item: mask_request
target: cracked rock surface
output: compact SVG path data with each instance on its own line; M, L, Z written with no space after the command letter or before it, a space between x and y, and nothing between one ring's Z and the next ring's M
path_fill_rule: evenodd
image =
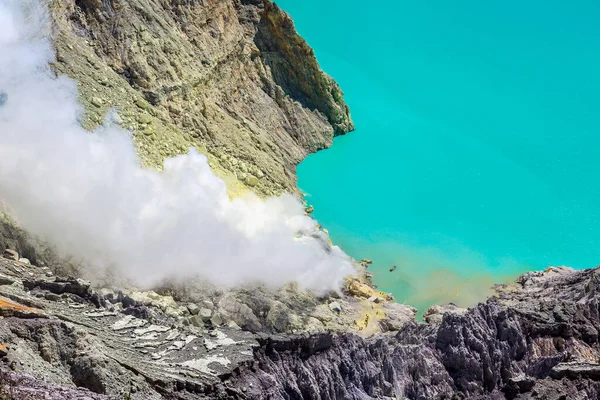
M497 286L495 297L469 310L458 310L453 306L438 309L430 324L408 320L396 330L364 337L351 332L279 333L267 329L252 332L234 324L188 323L194 307L185 307L188 314L168 311L183 306L167 296L151 295L155 300L143 305L122 292L94 288L81 279L49 277L39 267L4 258L0 260L0 311L3 316L0 320L0 369L10 389L43 399L43 393L61 393L63 398L162 399L232 398L237 399L349 399L385 398L436 399L596 399L600 394L600 350L598 346L600 270L575 271L567 268L550 268L546 271L525 274L513 284ZM346 303L345 296L335 302Z
M295 166L309 154L331 145L333 137L355 129L342 93L336 82L322 71L311 48L297 33L290 17L270 0L104 0L47 0L54 23L53 37L57 54L54 70L78 81L81 102L85 109L81 122L88 130L98 126L112 109L116 112L111 119L124 128L134 132L133 137L143 164L160 169L165 158L185 153L191 146L208 155L212 169L226 181L230 190L235 193L249 188L258 193L267 194L295 191Z
M15 260L11 253L0 260L0 366L12 391L28 388L27 396L41 396L55 386L60 388L60 393L76 393L80 389L82 398L110 398L151 399L168 398L189 399L204 396L211 398L228 398L245 395L243 390L228 381L241 366L254 364L257 350L265 339L277 332L291 333L290 317L299 325L292 327L299 331L325 332L330 329L339 332L352 330L352 321L368 301L337 294L337 302L344 304L344 312L330 310L326 300L290 287L274 292L261 288L224 292L199 283L201 288L184 288L190 292L184 300L151 291L143 292L134 288L123 290L93 287L88 281L78 278L54 276L45 268ZM414 309L406 308L407 314L395 323L407 322L414 314ZM375 305L380 313L395 306L388 302ZM393 316L381 319L381 328ZM321 323L316 317L329 322Z
M256 362L250 366L242 366L231 380L234 385L247 388L247 398L266 399L355 399L378 398L442 399L597 399L600 393L600 350L598 345L600 270L573 271L567 268L551 268L544 272L528 273L519 278L515 284L497 286L497 296L466 312L458 312L452 307L432 324L409 323L397 333L365 339L352 335L321 335L299 338L263 339L255 352Z

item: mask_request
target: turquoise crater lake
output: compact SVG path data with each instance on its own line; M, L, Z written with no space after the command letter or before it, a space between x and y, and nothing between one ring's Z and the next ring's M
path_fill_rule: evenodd
M313 47L322 67L342 85L357 128L353 133L336 139L333 148L311 156L298 167L299 187L308 194L308 202L315 206L315 217L329 230L333 241L354 257L374 259L375 282L382 290L392 292L398 300L422 309L436 302L451 301L465 306L483 298L492 283L512 278L519 273L563 264L582 269L600 264L600 73L600 3L589 1L428 1L416 2L384 0L374 3L334 0L284 0L277 3L293 17L298 31Z

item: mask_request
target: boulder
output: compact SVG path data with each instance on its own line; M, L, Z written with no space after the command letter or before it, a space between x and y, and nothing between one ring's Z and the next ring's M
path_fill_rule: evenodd
M270 309L266 317L266 322L268 328L277 332L288 332L294 329L299 327L299 317L293 313L291 309L281 302L277 301Z
M190 314L192 315L196 315L200 312L200 308L198 305L191 303L187 305L187 308Z
M15 251L10 249L6 249L3 254L3 257L11 260L18 261L19 259L19 254Z
M596 381L600 380L600 365L596 362L585 360L573 360L575 361L562 362L553 367L551 371L551 376L555 379L562 379L565 377L572 379L576 379L579 377L584 377Z
M100 97L92 97L90 101L92 105L97 106L95 107L100 107L102 106L104 102L103 101Z
M235 330L241 330L241 327L238 325L233 321L229 321L227 324L228 327Z
M0 316L4 317L33 318L47 318L42 311L35 308L29 307L10 300L4 299L0 297Z
M448 313L452 314L456 314L463 315L467 310L459 307L454 304L450 303L451 304L439 305L435 305L426 310L423 316L425 322L432 324L440 324L442 321L444 315Z
M417 311L414 307L402 304L394 303L386 303L384 306L385 317L380 320L379 323L382 331L400 331L405 325L414 321Z
M164 296L160 295L153 291L146 292L133 292L128 296L135 301L148 306L152 306L161 309L164 313L168 309L178 309L179 307L175 301L172 296Z
M210 319L210 323L214 326L220 326L224 323L223 318L218 314L214 314Z
M262 325L250 307L239 301L233 293L228 293L220 299L218 306L218 312L227 320L233 320L240 326L245 329L250 331L255 332L261 329Z
M384 301L386 300L381 297L374 295L367 300L370 302L379 303L381 303L386 302Z
M214 310L215 307L213 302L209 300L206 300L202 301L202 306L211 310Z
M245 183L249 186L252 187L256 186L259 182L259 179L256 177L252 175L248 174L245 179Z
M176 307L168 307L163 310L164 314L169 317L174 318L178 318L186 315L189 314L187 307L182 306L178 306Z
M188 320L190 324L196 327L202 327L204 326L204 322L202 318L198 315L194 315L190 317L189 316Z
M37 287L43 290L47 290L53 293L58 294L71 293L83 298L88 298L92 293L91 288L90 290L91 283L79 278L58 278L58 277L51 281L43 279L33 280L32 281L26 280L22 282L27 289L31 290Z
M16 279L2 274L0 274L0 285L11 285L15 283L16 281Z
M331 311L338 313L340 313L342 310L341 306L338 301L334 301L330 303L329 302L329 307Z
M212 316L212 310L211 310L207 308L200 308L199 311L198 316L205 322L211 321L210 320Z
M138 122L142 124L148 124L152 123L153 119L149 114L145 113L140 113L137 117Z
M358 297L366 298L367 299L373 296L381 296L381 292L380 292L368 285L359 281L358 279L353 279L347 287L348 294ZM382 295L385 296L385 294Z

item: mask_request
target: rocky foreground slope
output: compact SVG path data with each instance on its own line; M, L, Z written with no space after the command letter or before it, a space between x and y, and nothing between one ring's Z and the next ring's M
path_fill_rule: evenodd
M600 349L598 345L600 285L600 270L573 271L567 268L551 268L543 273L527 273L514 284L497 287L497 296L467 311L449 307L430 311L427 324L404 319L393 326L382 320L388 332L369 337L348 333L321 332L283 335L242 329L234 322L214 317L231 305L205 300L199 304L178 302L152 292L127 292L93 288L81 279L53 277L49 270L5 258L0 261L0 393L10 399L361 399L373 398L448 399L596 399L600 394ZM332 317L340 312L331 308Z

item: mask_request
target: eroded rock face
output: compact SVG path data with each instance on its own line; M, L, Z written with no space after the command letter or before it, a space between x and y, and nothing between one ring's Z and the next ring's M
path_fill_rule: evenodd
M259 345L252 334L225 326L217 328L201 322L197 327L186 323L188 316L174 313L181 305L168 296L162 296L152 292L130 291L131 296L109 290L96 290L83 280L47 277L41 268L14 260L0 259L0 308L0 361L0 371L20 398L62 398L57 396L42 397L51 390L64 394L65 399L160 399L164 398L191 399L208 392L219 398L221 391L225 392L221 377L229 375L238 365L252 360L253 349ZM145 312L130 312L144 306Z
M215 301L198 301L207 312L214 303L214 312L223 319L217 324L189 311L197 309L153 292L128 295L106 289L97 290L80 280L47 277L37 266L0 258L0 313L7 316L0 319L0 370L17 390L54 390L79 398L184 399L203 398L228 399L357 399L378 398L441 399L596 399L600 394L600 350L597 339L600 328L600 269L577 271L565 268L552 268L542 273L529 273L519 278L515 284L498 286L496 296L470 310L460 310L450 307L430 324L417 322L404 314L388 326L391 331L367 337L341 331L296 334L280 333L298 322L308 332L316 317L336 319L349 317L343 314L358 300L339 295L335 312L315 299L303 302L301 293L271 295L255 290L259 295L250 302L247 292L225 293ZM234 320L227 320L225 309L244 325L243 331ZM388 305L380 311L401 310L409 307ZM128 311L142 305L147 312L135 315ZM185 316L168 311L185 307ZM305 320L301 310L311 313ZM290 322L289 315L298 319Z
M11 259L20 256L24 257L32 264L57 272L64 274L70 274L75 273L78 269L78 263L58 256L51 245L31 235L21 228L17 222L10 216L1 200L1 193L0 195L0 252L6 253L5 249L17 253L12 255Z
M243 367L232 381L234 385L248 388L249 398L264 399L312 398L331 399L397 398L422 399L451 399L455 398L484 399L595 399L600 393L598 331L600 327L598 286L600 270L577 271L562 268L523 275L516 284L498 287L498 297L465 312L447 312L434 324L410 323L395 335L383 335L366 340L350 335L329 336L326 340L321 336L262 341L261 346L255 353L256 362L249 368Z
M81 99L86 111L83 121L87 129L97 126L111 107L117 110L116 123L134 131L134 138L145 165L160 166L164 158L185 152L192 145L209 154L215 170L229 180L231 190L233 180L263 194L295 190L295 167L307 154L330 146L333 136L353 130L353 125L339 85L321 71L312 50L296 32L291 18L269 0L185 1L161 0L78 1L72 0L48 0L55 23L56 71L78 80Z
M355 331L365 335L374 334L371 330L364 330L353 322L362 315L365 304L382 314L381 322L393 320L384 314L395 307L388 303L376 304L334 293L333 297L319 298L292 285L275 290L255 286L233 291L224 291L199 281L196 288L191 284L184 287L166 285L153 291L141 291L135 288L121 289L99 288L82 279L49 276L44 268L12 259L0 258L0 361L0 370L11 370L36 387L43 389L42 380L66 389L80 387L97 394L119 399L128 396L132 399L191 398L204 394L209 398L230 398L245 391L224 382L241 366L255 362L255 350L272 334L292 334L296 332L321 332L313 339L308 338L309 354L326 348L323 344L316 346L311 343L332 343L328 330L338 332ZM331 310L328 305L334 298L343 304L343 312ZM396 322L408 324L414 315L411 309ZM288 336L282 336L278 341L283 344ZM300 344L304 338L293 335Z
M423 316L424 320L428 323L441 323L444 315L448 313L457 314L464 314L467 310L463 308L458 307L454 304L446 304L444 305L435 305L426 310Z

